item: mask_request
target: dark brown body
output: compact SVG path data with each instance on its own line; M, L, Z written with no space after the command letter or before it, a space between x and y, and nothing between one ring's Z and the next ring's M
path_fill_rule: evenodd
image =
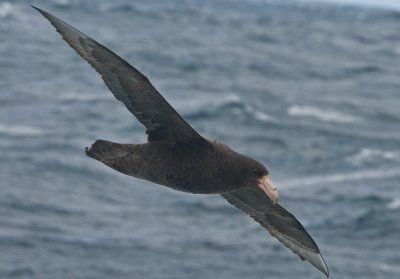
M181 191L194 193L211 194L223 193L235 190L244 187L251 187L258 184L247 185L247 176L242 174L248 173L256 165L260 165L257 161L235 152L226 145L215 141L207 140L197 140L187 143L174 143L156 142L141 144L120 144L102 140L97 140L86 152L88 155L102 162L108 166L122 173L169 187Z

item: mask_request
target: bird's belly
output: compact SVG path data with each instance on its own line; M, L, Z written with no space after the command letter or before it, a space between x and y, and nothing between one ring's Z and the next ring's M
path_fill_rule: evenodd
M198 194L218 194L222 193L227 192L225 185L217 184L212 180L208 179L205 177L200 177L196 178L194 174L192 177L194 178L190 179L184 176L174 175L170 175L166 177L166 181L164 185L173 189L180 191L193 193Z
M176 166L170 165L162 167L148 166L142 171L140 176L136 175L131 175L133 176L150 181L154 183L169 187L175 190L198 194L219 194L235 190L231 183L227 182L220 178L223 177L215 171L201 171L195 166L191 166L191 164L187 164L180 166Z
M135 162L131 164L132 168L130 175L181 191L202 194L219 194L235 190L235 181L229 172L230 168L225 165L214 153L200 152L191 152L191 150L175 150L171 148L165 148L162 146L158 148L156 147L146 150L134 159Z

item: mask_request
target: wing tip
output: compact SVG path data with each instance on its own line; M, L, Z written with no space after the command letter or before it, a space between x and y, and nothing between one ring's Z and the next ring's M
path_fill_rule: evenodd
M52 22L52 18L54 18L54 16L53 16L47 12L33 5L31 5L32 8L36 10L43 16L51 22Z
M33 5L30 5L32 8L36 10L43 15L46 13L46 12L37 7Z
M310 261L314 266L328 277L329 277L329 270L326 263L324 259L320 253L318 253L316 258L314 262L314 259L312 262Z

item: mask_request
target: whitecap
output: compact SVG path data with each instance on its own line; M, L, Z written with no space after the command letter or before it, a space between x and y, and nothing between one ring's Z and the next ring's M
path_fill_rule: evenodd
M72 93L65 93L60 95L60 99L63 101L90 101L107 100L111 100L114 98L108 92L105 94L87 94L71 92Z
M2 2L4 3L0 3L0 18L5 18L9 16L10 15L11 15L13 7L11 3L7 2Z
M263 112L257 110L257 109L250 105L246 105L245 107L245 111L257 120L261 121L262 122L267 122L271 120L271 117L267 114Z
M378 263L378 268L382 271L387 272L391 272L400 273L400 267L397 265L390 265L386 263Z
M400 207L400 198L396 198L394 199L390 202L387 205L388 208L393 210L395 209L399 209Z
M43 133L40 129L28 126L8 126L0 124L0 134L3 134L15 136L37 136L42 134Z
M281 185L288 188L292 187L307 186L314 186L346 182L357 181L386 178L400 177L400 168L395 168L391 169L379 170L373 169L355 172L341 173L334 174L321 176L315 176L299 178L292 180L282 181Z
M325 122L348 123L360 122L360 119L354 116L344 114L341 112L333 110L320 109L315 107L294 105L288 108L287 113L292 116L308 117L312 117Z
M255 111L254 113L254 117L258 120L265 122L269 121L270 119L271 121L271 117L268 115L264 113L259 111Z
M344 5L350 5L365 6L382 8L389 9L400 10L400 4L398 0L382 0L378 1L374 0L319 0L317 1L324 2L337 4ZM311 2L315 2L315 0L304 0L302 1Z
M365 163L365 162L374 161L378 159L391 160L395 160L400 158L400 152L375 149L367 148L362 148L360 151L353 155L347 158L346 160L355 165L359 165Z

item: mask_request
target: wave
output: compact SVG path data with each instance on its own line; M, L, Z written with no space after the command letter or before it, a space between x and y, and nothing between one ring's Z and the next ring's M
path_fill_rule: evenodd
M305 1L312 2L319 2L336 4L345 5L352 5L359 6L372 7L390 9L400 10L400 4L398 0L382 0L378 1L374 0L307 0Z
M267 121L271 120L271 117L265 113L263 112L257 111L253 111L254 118L263 122L267 122Z
M178 99L173 101L173 106L177 108L177 110L181 112L189 119L205 118L212 117L221 113L231 113L237 115L242 115L250 117L261 122L269 122L272 118L271 116L259 110L254 106L249 104L245 104L239 96L235 94L231 94L229 95L225 95L218 98L205 98L183 99ZM108 92L100 94L88 94L76 92L62 93L56 98L62 102L93 102L110 101L115 100L112 95Z
M0 4L0 18L5 18L11 15L13 11L13 5L11 3L7 2L3 2L1 3Z
M48 214L52 214L55 216L79 215L83 213L74 209L69 209L69 208L54 204L48 204L30 201L14 200L13 199L2 203L2 207L3 206L13 210L17 210L23 212L28 212L34 214L43 215ZM54 227L46 228L42 227L41 230L45 230L45 229L49 232L60 232L60 229Z
M0 134L3 134L15 136L38 136L44 133L43 132L43 131L37 128L32 127L28 126L8 126L0 124Z
M62 7L67 7L71 5L71 1L69 0L56 0L54 1L57 6Z
M333 110L327 110L314 107L306 106L301 106L295 105L288 108L287 112L290 116L311 117L315 118L321 121L327 122L346 123L353 123L361 121L358 117L353 116L344 114L341 112Z
M383 263L378 263L378 268L382 271L387 272L400 273L400 267L397 265L385 263L381 262Z
M222 110L233 109L237 107L241 107L243 105L239 96L237 95L228 95L218 98L211 98L187 99L183 100L181 99L173 101L173 106L177 108L177 110L183 112L185 117L193 119L213 116L217 114Z
M388 208L393 210L395 209L399 209L400 207L400 198L394 198L392 201L387 204L387 206Z
M106 12L120 12L118 11L127 12L138 12L139 14L140 10L133 4L128 2L129 3L118 3L116 4L111 2L109 3L103 3L99 6L101 11Z
M31 278L35 277L36 274L33 268L31 267L23 267L23 266L21 267L13 268L5 273L7 278L19 278L26 277Z
M228 113L232 114L237 115L249 116L259 121L264 122L271 120L270 116L263 112L258 110L254 106L249 104L245 104L239 96L234 94L226 95L217 99L215 98L198 99L182 100L178 100L173 102L175 107L185 115L188 119L204 118L211 117L222 113L224 114Z
M376 161L378 159L391 160L395 160L400 158L400 152L375 149L367 148L362 148L359 152L347 158L346 160L355 165L360 165L364 163L372 161Z
M223 107L240 104L242 103L241 97L235 94L229 94L231 95L227 95L217 98L208 98L194 99L178 100L174 101L174 104L182 109L194 110L199 109L206 109L210 107Z
M376 179L387 178L400 177L400 168L392 168L394 169L381 170L371 169L362 171L347 173L341 173L329 175L319 176L305 177L293 180L282 181L281 186L289 188L294 187L298 187L299 185L306 186L311 186L327 184L332 184L351 181L360 181L368 179Z
M104 94L92 94L78 93L72 92L70 93L65 93L61 95L60 96L60 100L63 101L69 102L80 101L90 101L88 102L95 101L112 100L114 99L110 93L111 92L104 92Z

